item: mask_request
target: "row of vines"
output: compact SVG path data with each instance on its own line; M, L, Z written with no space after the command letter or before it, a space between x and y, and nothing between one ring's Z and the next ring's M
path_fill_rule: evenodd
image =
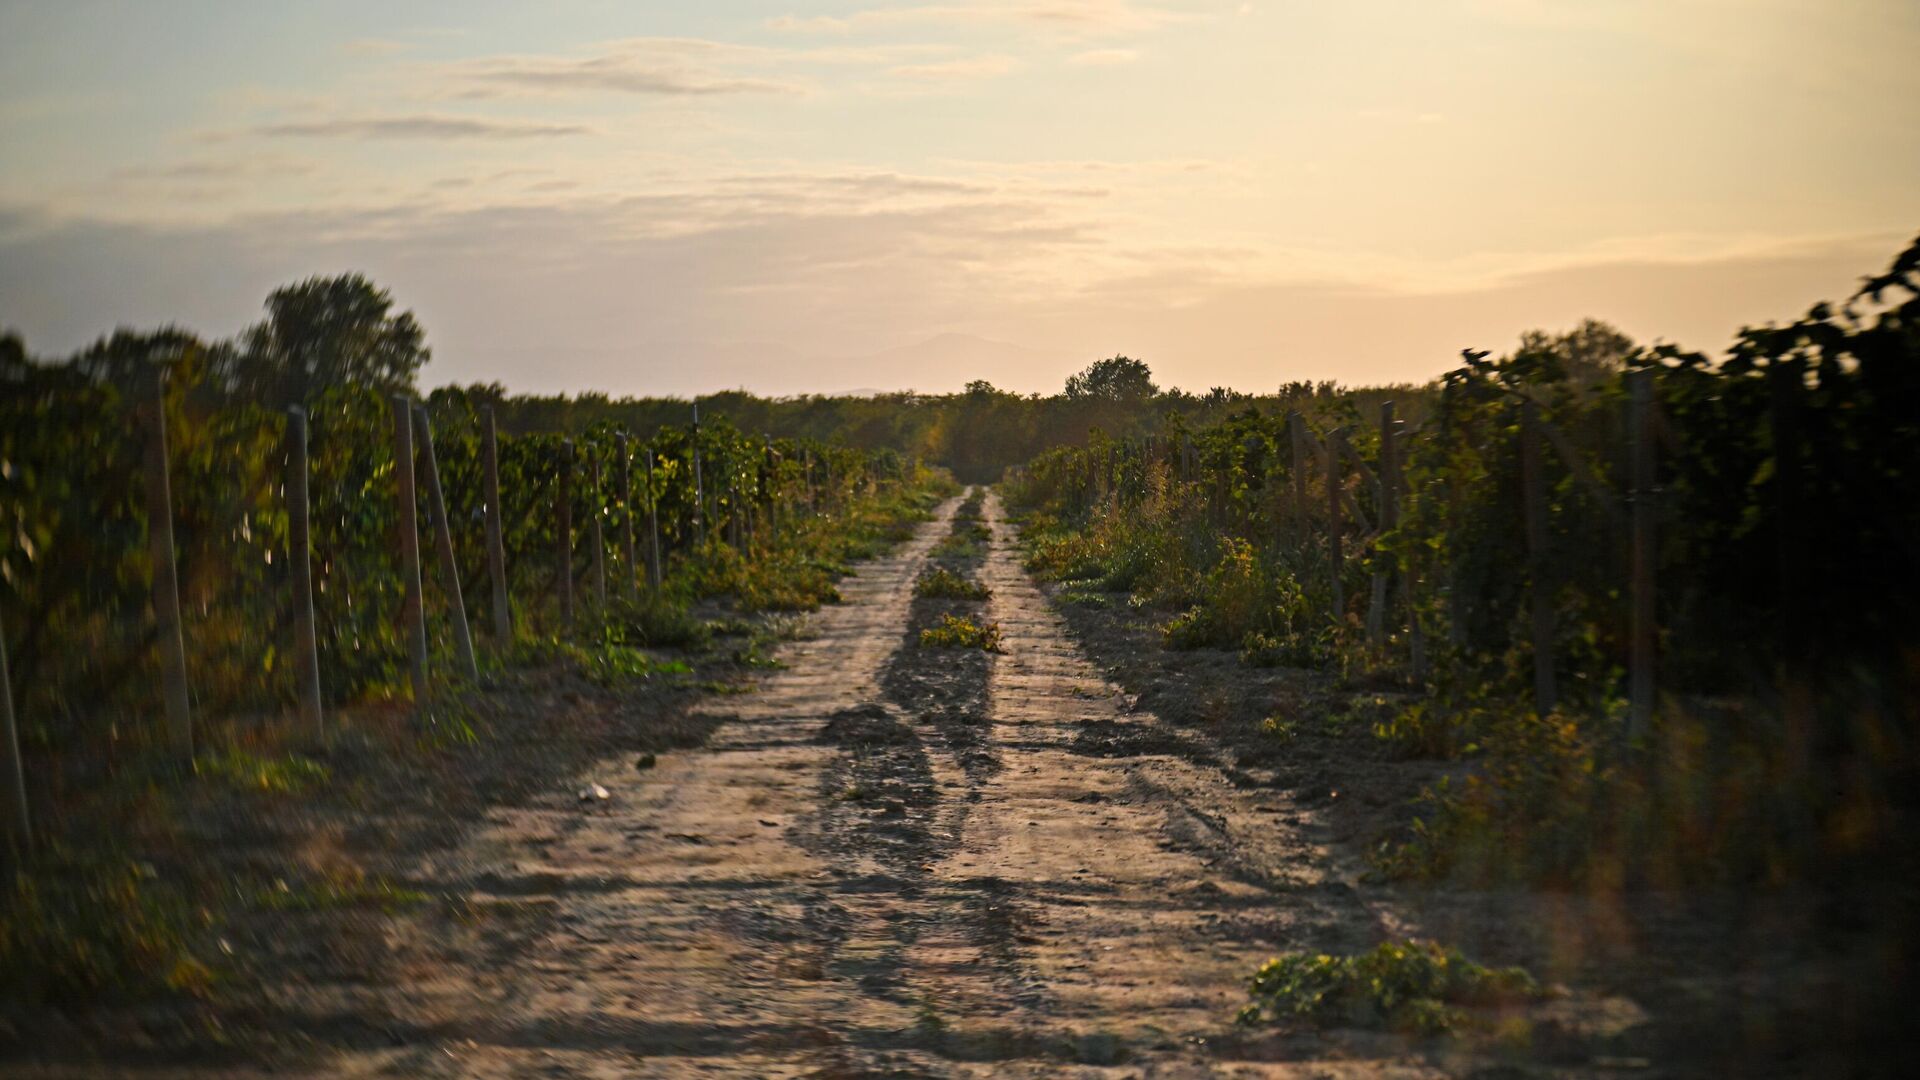
M1247 662L1323 667L1417 691L1377 733L1406 753L1481 759L1468 785L1433 791L1416 836L1382 849L1382 864L1395 872L1577 880L1598 873L1655 878L1770 877L1867 857L1909 810L1920 706L1920 642L1911 608L1920 570L1920 242L1840 309L1821 304L1795 324L1744 331L1720 361L1669 346L1628 349L1595 365L1539 339L1503 359L1472 352L1432 390L1393 403L1303 394L1282 411L1249 410L1195 431L1174 417L1153 437L1050 451L1014 476L1011 494L1028 512L1033 565L1079 591L1122 590L1158 616L1169 645L1235 647Z
M712 417L634 437L603 423L568 438L555 434L499 435L497 462L508 609L517 639L609 632L643 647L659 622L642 617L648 606L727 594L749 610L808 608L829 597L835 567L782 535L916 478L918 466L889 451L856 451L810 441L752 437ZM70 367L19 363L0 371L0 628L4 628L11 696L26 754L55 761L74 783L160 741L162 643L157 640L144 456L152 443L150 382L96 378ZM295 598L290 555L288 414L237 400L208 376L204 355L190 348L172 358L157 404L164 414L186 671L195 713L278 714L295 698ZM325 390L306 403L312 592L322 697L331 704L403 695L408 673L393 401L378 389L349 383ZM483 407L450 389L425 402L461 592L476 632L492 631L495 594L486 551ZM432 503L423 483L415 493L434 678L460 678L447 583L435 570ZM514 644L496 639L486 654L496 663ZM613 607L634 617L607 621Z

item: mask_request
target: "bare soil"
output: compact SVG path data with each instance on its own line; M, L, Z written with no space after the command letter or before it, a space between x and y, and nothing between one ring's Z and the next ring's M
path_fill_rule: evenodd
M631 1076L841 1077L1572 1076L1709 1072L1704 1057L1661 1037L1640 982L1616 987L1593 977L1609 917L1568 899L1411 896L1365 881L1355 842L1378 831L1434 767L1385 760L1365 740L1308 739L1284 751L1250 733L1273 710L1353 710L1354 698L1322 677L1234 668L1219 654L1167 655L1128 612L1056 608L1025 571L996 497L988 497L985 553L938 556L993 590L985 602L915 599L912 585L954 523L955 499L896 553L863 565L747 693L702 698L553 691L542 725L594 724L603 735L547 760L529 735L519 771L510 752L443 809L364 807L336 842L360 852L382 834L396 841L381 866L438 902L394 911L353 910L327 920L263 916L240 945L276 958L282 975L214 1017L248 1035L223 1049L199 1027L147 1053L120 1037L104 1055L38 1038L11 1066L18 1075ZM1490 962L1528 962L1560 983L1550 1001L1500 1020L1510 1037L1419 1040L1369 1031L1235 1028L1248 974L1278 951L1346 952L1408 934L1432 934ZM952 612L1000 625L1001 651L921 648L917 633ZM1555 941L1579 941L1578 957L1556 954ZM107 1039L98 1027L73 1032L84 1043Z

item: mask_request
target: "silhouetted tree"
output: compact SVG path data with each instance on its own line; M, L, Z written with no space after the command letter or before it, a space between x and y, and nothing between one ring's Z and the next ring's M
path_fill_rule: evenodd
M1149 366L1142 361L1122 356L1096 361L1083 371L1068 378L1062 396L1071 401L1090 401L1120 403L1136 403L1154 397L1159 389L1152 381Z
M430 358L423 330L410 312L394 313L392 296L360 274L347 274L334 277L317 277L275 290L266 300L267 318L244 333L233 381L236 392L277 407L305 401L329 386L358 383L390 391L412 390L417 372Z

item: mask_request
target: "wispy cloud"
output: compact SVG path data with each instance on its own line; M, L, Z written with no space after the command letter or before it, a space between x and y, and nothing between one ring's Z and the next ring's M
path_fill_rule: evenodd
M868 9L843 16L783 16L769 20L767 26L782 31L844 33L875 27L914 23L961 24L1011 24L1073 33L1100 34L1137 32L1155 29L1187 18L1182 14L1157 7L1135 4L1127 0L979 0L975 3Z
M480 87L483 94L514 89L550 92L597 92L646 95L693 96L794 92L799 88L792 84L763 78L736 77L693 68L633 52L623 52L572 59L545 57L506 57L481 60L463 66L455 71L455 77Z
M403 116L350 117L262 124L246 129L241 133L271 138L333 138L366 140L385 139L504 140L568 136L586 134L591 130L582 125L492 120L456 116L419 114ZM230 133L223 133L215 138L230 137Z
M315 163L288 158L250 155L243 158L199 158L165 164L134 165L117 168L111 174L112 179L127 181L216 181L268 176L292 176L310 174L315 170Z
M1017 66L1013 58L1003 55L985 55L924 64L904 65L891 68L889 74L906 78L941 81L992 78L1007 74Z
M1139 59L1140 53L1133 49L1116 48L1089 50L1077 53L1067 58L1067 64L1078 66L1116 66L1130 64Z

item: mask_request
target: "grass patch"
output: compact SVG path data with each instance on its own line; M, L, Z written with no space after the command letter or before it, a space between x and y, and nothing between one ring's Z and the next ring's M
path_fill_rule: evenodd
M254 906L262 910L282 912L309 912L368 907L390 914L428 902L432 896L422 891L400 886L383 877L366 878L357 876L334 876L293 884L281 879L255 893L253 900Z
M992 594L987 587L964 576L940 567L936 567L921 574L916 581L914 589L915 595L921 597L977 601L986 599Z
M577 643L549 634L545 637L524 637L515 642L514 663L522 665L561 662L570 663L587 679L603 687L612 688L627 682L667 675L684 675L692 671L686 662L661 660L633 646L613 642Z
M1370 951L1346 956L1286 954L1267 961L1249 980L1250 1003L1241 1010L1237 1021L1250 1025L1298 1020L1323 1027L1342 1026L1382 1029L1417 1035L1448 1034L1472 1025L1475 1019L1467 1009L1515 1005L1540 998L1541 990L1530 974L1519 968L1491 969L1465 959L1457 950L1427 941L1384 942Z
M1079 589L1069 589L1059 594L1058 599L1060 603L1099 609L1111 607L1111 598L1103 593Z
M278 794L297 794L328 783L332 775L325 765L295 754L268 757L237 748L229 748L223 751L204 753L195 758L194 771L201 779L238 790Z
M1285 742L1294 740L1299 735L1299 726L1297 721L1281 719L1277 714L1266 718L1262 722L1261 729L1263 733L1277 740Z
M977 624L969 617L959 617L943 614L940 626L923 629L920 633L919 641L920 647L959 648L975 648L987 651L1000 651L1001 632L997 623Z

